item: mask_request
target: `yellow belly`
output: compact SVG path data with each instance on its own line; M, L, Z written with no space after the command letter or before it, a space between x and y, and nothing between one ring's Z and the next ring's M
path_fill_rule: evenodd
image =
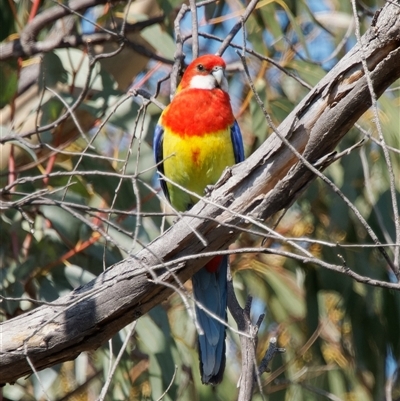
M226 130L202 136L188 136L184 139L165 129L164 136L163 154L164 162L164 172L165 176L175 183L203 197L206 186L215 184L226 167L235 164L235 159L231 139L230 128ZM197 197L191 195L172 184L167 182L168 191L171 203L177 210L182 211L186 210L199 200Z

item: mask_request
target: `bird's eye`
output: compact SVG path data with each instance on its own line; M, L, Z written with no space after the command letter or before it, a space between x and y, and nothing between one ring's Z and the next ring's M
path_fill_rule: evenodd
M199 72L200 71L204 71L205 68L204 67L202 64L198 64L197 68Z

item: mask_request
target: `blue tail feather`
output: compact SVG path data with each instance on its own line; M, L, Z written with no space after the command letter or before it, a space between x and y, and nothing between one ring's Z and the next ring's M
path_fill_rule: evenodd
M199 345L200 368L203 383L208 384L216 384L221 381L225 367L225 346L226 326L219 322L205 311L196 306L196 316L203 333L198 339ZM217 271L213 273L204 268L195 274L192 279L194 296L196 301L225 322L227 318L227 272L228 260L227 256L221 259L221 263Z

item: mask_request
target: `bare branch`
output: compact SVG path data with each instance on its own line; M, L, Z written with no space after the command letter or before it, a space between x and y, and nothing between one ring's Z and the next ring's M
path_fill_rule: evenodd
M170 93L171 99L174 95L178 84L178 79L185 56L183 52L183 37L181 33L180 23L184 16L189 10L189 8L186 4L182 4L181 8L178 14L175 19L174 24L174 28L176 40L176 50L174 56L174 62L171 73L171 86L170 84L171 91L171 95Z
M250 296L244 309L241 308L234 293L232 278L228 279L228 306L231 313L237 324L238 328L241 332L248 333L248 336L240 336L242 359L241 375L238 384L239 390L238 401L248 401L252 398L255 374L254 376L256 363L255 344L257 332L254 332L254 327L251 322L250 315L250 309L252 300Z
M192 24L192 47L193 59L197 58L199 55L199 50L198 29L198 25L197 8L195 0L191 0L189 1L191 14Z
M218 51L217 50L217 55L222 55L230 44L233 39L254 10L259 0L251 0L240 19L233 27L221 45Z
M80 11L99 4L104 4L108 2L105 0L72 0L67 7L63 7L59 4L40 13L25 27L21 34L19 39L1 45L0 50L1 60L5 60L11 57L28 56L44 51L46 48L51 49L55 49L62 40L62 36L56 36L52 43L48 43L44 46L37 43L36 39L41 30L48 25L63 17L75 12Z

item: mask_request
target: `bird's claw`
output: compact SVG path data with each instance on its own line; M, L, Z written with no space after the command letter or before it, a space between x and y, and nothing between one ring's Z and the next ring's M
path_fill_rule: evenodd
M205 192L205 196L209 196L215 187L215 185L208 185L205 187L204 194Z

